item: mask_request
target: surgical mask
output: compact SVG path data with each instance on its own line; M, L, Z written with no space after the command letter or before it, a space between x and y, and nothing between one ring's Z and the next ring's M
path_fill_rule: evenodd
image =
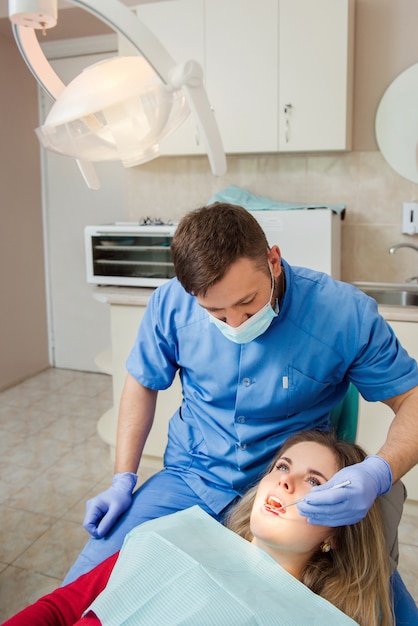
M240 344L249 343L264 333L269 327L273 319L277 316L277 312L274 311L271 305L271 300L273 296L274 286L274 278L269 264L272 280L272 287L269 300L261 309L249 318L238 327L233 327L219 319L209 314L210 322L214 324L228 340Z

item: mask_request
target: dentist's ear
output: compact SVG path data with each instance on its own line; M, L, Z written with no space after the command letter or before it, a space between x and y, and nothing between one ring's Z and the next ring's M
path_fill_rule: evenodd
M282 271L281 264L281 253L279 248L276 244L269 249L268 258L272 269L273 275L275 278L279 277Z

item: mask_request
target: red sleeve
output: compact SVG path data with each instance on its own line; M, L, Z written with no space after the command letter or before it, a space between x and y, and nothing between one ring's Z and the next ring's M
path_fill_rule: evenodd
M90 613L84 618L80 619L82 614L105 587L117 559L118 552L89 572L81 576L73 582L57 589L50 594L44 596L37 601L6 621L2 626L50 626L72 626L80 620L79 624L95 626L101 623L94 614Z

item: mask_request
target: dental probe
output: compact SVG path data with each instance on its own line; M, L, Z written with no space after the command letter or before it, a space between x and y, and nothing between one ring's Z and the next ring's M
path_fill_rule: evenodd
M280 511L289 507L297 504L305 500L304 496L303 498L297 499L297 500L287 504L280 507L275 507L267 504L265 505L269 510L276 511ZM342 482L332 486L330 489L331 490L342 488L351 484L351 480L346 480Z

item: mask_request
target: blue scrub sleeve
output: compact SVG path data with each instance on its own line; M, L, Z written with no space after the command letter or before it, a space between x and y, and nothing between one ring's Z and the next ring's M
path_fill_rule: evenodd
M174 342L170 341L174 329L165 329L161 321L161 312L163 304L161 302L161 292L157 289L152 295L140 324L135 343L128 357L126 364L127 370L139 383L148 388L156 390L163 390L168 388L172 383L178 368L176 361Z
M367 401L381 401L405 392L418 385L418 370L416 361L409 356L407 352L400 343L391 327L378 312L376 303L373 299L368 298L363 317L358 345L357 356L349 368L348 377Z

